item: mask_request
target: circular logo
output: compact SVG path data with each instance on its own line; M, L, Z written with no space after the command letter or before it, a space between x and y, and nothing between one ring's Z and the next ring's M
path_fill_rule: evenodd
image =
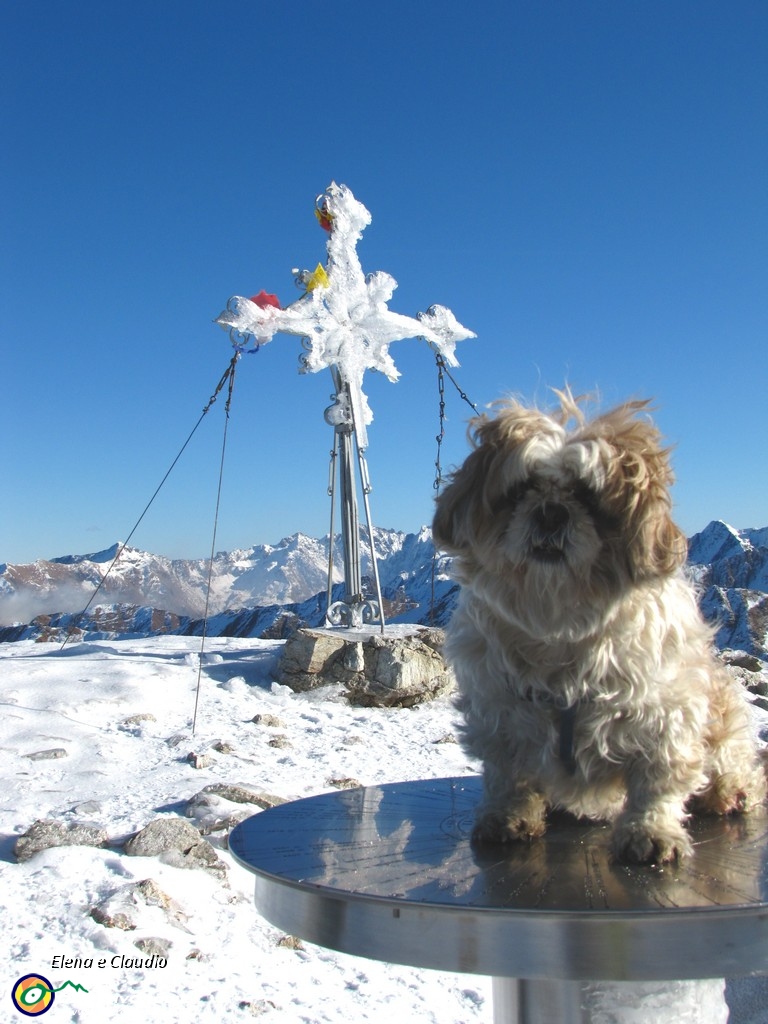
M22 1013L29 1016L41 1015L50 1009L54 1000L54 993L51 983L45 978L38 974L29 974L17 980L14 984L11 998L16 1009Z

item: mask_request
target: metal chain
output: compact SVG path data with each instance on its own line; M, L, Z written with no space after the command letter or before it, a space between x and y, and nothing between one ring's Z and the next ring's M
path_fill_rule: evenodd
M442 485L442 446L445 435L445 377L447 376L456 389L461 399L468 404L476 415L478 411L477 405L473 403L459 385L448 369L441 353L436 352L435 356L438 373L439 411L439 431L436 436L437 446L437 453L435 462L436 472L433 487L437 495Z
M472 402L458 384L446 366L441 352L436 352L435 356L438 376L439 412L439 431L436 436L437 450L435 465L436 470L433 485L436 499L439 494L442 484L442 447L445 435L445 377L446 375L458 392L461 399L467 403L477 415L478 410L476 404ZM431 577L430 625L434 625L435 603L435 590L437 559L437 550L433 542L433 552Z
M436 362L438 373L439 415L439 431L436 436L437 450L435 464L436 471L433 486L436 498L439 493L442 483L442 446L445 435L445 395L444 380L445 366L442 354L436 353Z

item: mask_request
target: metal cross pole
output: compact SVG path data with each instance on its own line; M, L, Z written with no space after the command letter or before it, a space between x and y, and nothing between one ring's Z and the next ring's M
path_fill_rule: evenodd
M449 366L456 366L455 343L476 335L462 326L447 307L435 305L414 319L389 310L387 304L397 286L390 274L380 271L365 276L355 248L372 217L346 186L333 183L316 201L316 215L328 234L326 267L319 265L314 272L294 271L296 281L307 290L297 301L282 309L275 296L261 294L253 299L233 296L216 322L229 331L233 345L240 352L267 343L279 332L297 335L304 340L299 372L315 372L329 367L335 384L334 404L326 410L325 417L335 430L334 459L338 451L344 560L345 599L328 606L328 624L358 627L366 620L384 622L368 497L370 490L366 462L367 428L373 417L362 386L365 369L377 369L394 382L400 375L387 349L392 341L421 336L433 345ZM355 478L355 460L360 475L377 595L376 604L363 598L360 562L359 523ZM332 573L333 527L332 523L329 581ZM336 472L332 472L331 492L334 499Z
M367 469L362 452L358 449L358 461L365 507L376 595L376 602L365 599L363 593L359 538L359 518L355 480L353 442L354 427L348 386L342 379L337 367L332 365L331 371L336 389L334 404L325 411L325 421L334 427L336 444L332 456L332 470L329 491L332 501L326 622L331 625L363 626L367 622L380 622L382 629L384 625L383 607L370 512L367 496L370 486L367 481ZM335 603L332 599L332 573L334 513L336 490L335 461L337 457L339 465L345 592L344 599Z

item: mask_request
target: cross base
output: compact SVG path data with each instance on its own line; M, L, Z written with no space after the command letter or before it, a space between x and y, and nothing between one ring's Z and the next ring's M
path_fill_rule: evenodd
M328 609L326 615L326 626L342 626L350 628L360 628L368 624L382 622L381 610L377 601L357 598L347 601L336 601Z

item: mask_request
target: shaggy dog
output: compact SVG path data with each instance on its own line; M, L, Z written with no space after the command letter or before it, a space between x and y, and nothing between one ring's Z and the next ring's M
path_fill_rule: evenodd
M712 656L712 632L701 619L694 592L681 573L687 551L685 538L670 518L671 469L658 432L644 413L649 402L634 400L590 421L569 391L557 392L561 407L553 415L505 401L494 417L482 415L469 424L474 449L438 498L434 527L435 544L453 556L453 571L462 593L448 632L446 654L458 680L465 751L484 762L484 799L478 810L474 838L479 841L527 840L544 834L547 808L562 808L578 816L611 820L613 854L622 861L661 863L689 853L692 846L684 825L688 811L719 814L745 811L765 797L766 779L758 757L748 709L739 686Z

